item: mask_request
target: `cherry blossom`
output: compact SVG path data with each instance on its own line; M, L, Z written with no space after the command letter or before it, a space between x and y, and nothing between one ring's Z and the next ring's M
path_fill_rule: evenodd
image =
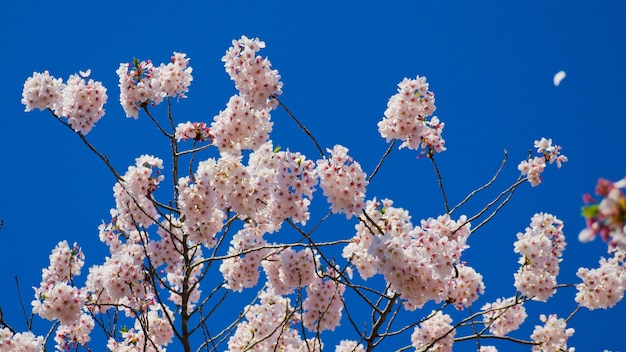
M87 344L91 339L90 334L95 326L93 318L89 315L83 312L78 320L74 321L69 325L60 325L56 332L54 339L56 343L56 348L61 351L68 351L73 349L77 349L78 346L87 346Z
M174 52L170 60L171 62L166 65L162 63L158 68L158 77L160 81L160 87L167 98L177 96L180 98L186 98L185 92L186 94L193 79L191 74L192 70L188 65L190 59L186 58L186 54L182 53Z
M553 314L548 316L541 314L540 319L544 324L544 326L536 326L530 338L537 344L532 347L532 352L572 352L575 350L573 347L567 348L567 339L574 334L574 328L566 328L566 323L564 319L560 318Z
M113 189L116 203L117 217L117 224L122 231L130 232L136 229L136 224L147 227L153 224L157 220L159 216L153 203L150 197L164 177L159 170L163 168L163 163L161 159L148 155L143 155L135 159L135 166L130 166L123 177L124 181L116 183Z
M48 109L55 111L60 110L62 102L62 92L65 86L62 79L57 79L50 75L48 71L44 71L43 73L34 72L32 77L29 77L26 81L24 85L21 102L26 106L24 111L28 112L35 109L43 110Z
M626 259L626 252L620 248L612 250L613 256L608 259L600 258L600 267L595 269L579 268L577 272L577 276L582 279L582 283L576 284L577 293L575 298L576 302L582 306L592 310L599 308L607 309L612 307L624 297L624 292L626 289L626 268L623 266Z
M332 150L326 149L331 155L329 159L325 158L317 161L317 170L320 180L320 185L331 206L332 213L345 213L348 220L355 214L359 214L364 207L364 198L367 184L366 175L362 170L360 164L347 155L348 149L340 145L335 145Z
M70 125L74 130L85 135L90 132L95 125L105 113L103 107L107 100L106 89L101 82L97 82L91 79L87 81L82 77L78 75L71 75L62 91L63 98L62 103L61 115L67 118Z
M356 341L348 340L342 340L339 345L336 346L335 351L336 352L365 352L365 349L362 344L357 344L357 342Z
M163 100L167 93L161 88L161 81L159 77L159 70L154 66L150 60L145 61L141 61L135 59L132 66L128 63L121 63L116 73L119 77L120 98L120 102L128 118L132 117L138 119L139 108L149 105L159 105Z
M551 214L539 213L532 217L530 226L526 229L525 233L517 233L518 240L514 243L515 252L522 255L519 260L521 267L515 275L515 286L522 294L544 302L554 294L556 285L556 277L559 273L559 262L566 245L564 235L562 231L563 222Z
M459 262L462 251L467 248L466 242L470 226L463 215L458 221L454 221L446 214L435 219L431 218L421 221L421 226L417 226L407 232L399 232L393 231L374 237L369 252L377 258L376 267L390 285L390 289L400 294L406 309L413 310L420 308L426 303L432 300L438 303L447 299L451 287L449 282L455 274L455 265Z
M5 351L10 352L14 351L25 352L41 352L45 351L44 346L44 336L35 336L32 332L28 331L26 332L13 334L9 328L0 328L0 351Z
M612 247L616 246L626 250L626 198L622 190L626 188L626 177L616 182L613 182L609 180L603 179L598 180L595 193L602 198L599 202L590 195L586 193L583 199L585 203L582 213L586 220L586 228L579 233L579 240L586 242L593 240L599 234L603 240L609 242Z
M258 51L265 47L265 43L257 38L251 39L243 35L239 40L233 40L232 45L226 52L222 59L224 63L226 71L235 82L236 87L245 101L249 103L251 108L259 110L272 109L277 106L277 101L272 97L279 97L282 93L282 84L277 70L272 70L270 61L266 58L259 56L255 56Z
M454 337L456 333L451 324L452 320L450 316L439 311L433 311L428 318L424 321L416 328L411 336L412 345L419 351L423 350L424 347L432 345L428 351L445 352L451 352L454 341Z
M552 139L547 139L542 136L541 140L535 140L534 145L538 152L542 155L524 160L518 165L518 168L521 172L522 176L526 176L532 187L535 187L542 182L541 175L545 168L547 163L551 164L551 163L556 162L558 168L560 168L563 162L567 162L568 158L560 153L561 147L557 145L552 145Z
M526 311L523 305L517 302L515 297L511 297L506 299L497 298L495 302L485 304L481 309L484 311L483 318L484 323L488 325L491 332L497 336L505 336L510 332L518 329L525 320L527 316Z
M302 318L305 327L311 331L318 333L327 330L334 331L336 327L340 325L340 320L342 316L343 304L342 297L345 290L345 285L336 282L337 276L336 272L331 269L326 274L322 273L314 278L313 282L306 288L307 297L303 304L303 308L304 312ZM329 276L325 280L323 276Z
M215 140L214 144L218 147L221 153L228 153L239 154L243 150L255 150L268 140L273 124L270 120L269 110L261 109L256 109L247 101L242 96L236 95L230 98L225 109L215 116L211 128Z
M298 330L292 327L290 323L299 320L298 314L294 311L289 299L275 294L270 290L260 292L259 304L249 305L244 309L246 320L238 324L235 334L228 340L228 351L232 352L241 351L272 351L277 349L283 351L321 351L322 347L318 340L310 339L305 342L300 336Z
M210 129L206 123L200 122L187 122L185 123L179 123L176 128L175 135L176 140L180 142L181 140L186 141L190 139L194 141L201 141L199 142L209 141L213 139Z
M405 78L398 85L398 92L389 99L383 120L378 123L378 129L381 135L388 142L393 139L398 139L403 141L399 148L407 147L414 150L422 148L422 153L433 151L440 152L445 151L445 141L441 135L444 124L434 115L430 120L426 119L436 111L434 94L429 90L429 85L424 77L418 76L414 79Z

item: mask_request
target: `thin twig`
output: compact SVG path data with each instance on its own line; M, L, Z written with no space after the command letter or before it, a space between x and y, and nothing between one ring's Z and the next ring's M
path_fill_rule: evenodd
M431 160L435 170L438 179L439 187L441 191L444 203L445 209L447 214L450 214L449 206L445 192L441 175L435 160L434 157L434 150L431 149L427 154L426 156Z
M395 145L397 141L395 138L382 156L375 168L366 181L371 182L371 180L378 172L387 156L389 155Z
M499 175L507 161L508 155L508 151L504 149L504 154L503 159L500 166L493 177L484 185L474 190L469 194L458 204L451 209L449 213L450 215L456 210L463 205L468 201L476 194L481 191L487 188L493 184Z
M315 138L307 128L298 120L286 106L286 105L281 102L276 96L272 95L271 98L275 99L279 104L287 113L309 137L314 143L319 152L321 157L324 157L325 155L323 150Z

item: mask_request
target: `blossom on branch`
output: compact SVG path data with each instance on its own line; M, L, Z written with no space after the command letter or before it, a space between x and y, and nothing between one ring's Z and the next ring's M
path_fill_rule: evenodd
M539 213L532 217L530 226L526 229L525 233L517 233L518 240L514 243L515 252L521 254L519 261L521 267L515 275L515 287L524 295L540 301L545 301L553 295L556 290L556 277L559 273L559 264L566 245L565 237L562 231L563 222L551 214Z
M277 70L272 70L270 61L266 58L259 56L255 56L258 51L265 47L265 43L257 38L251 39L243 36L238 40L233 40L232 45L226 52L222 58L226 71L235 82L235 86L240 93L242 98L249 103L251 108L259 110L269 110L273 109L277 106L277 102L273 97L281 96L283 83L279 81L281 78Z
M564 319L560 318L553 314L548 316L541 314L540 319L544 324L544 326L536 326L530 338L537 344L532 347L532 352L572 352L575 350L573 347L567 348L567 339L574 334L574 328L566 328L566 323Z
M34 72L32 77L29 77L24 84L21 103L25 105L25 111L28 112L34 109L44 110L49 109L53 111L60 111L62 103L62 92L65 86L62 79L57 79L50 75L48 71L44 71L43 73Z
M518 329L527 317L525 308L521 303L517 301L515 297L511 297L506 299L502 299L498 298L495 302L485 304L481 309L484 311L483 316L483 322L489 326L489 331L498 336L505 336L510 332Z
M329 160L325 158L317 161L317 167L316 169L320 179L320 185L331 206L332 213L345 213L348 220L354 215L360 213L364 206L365 189L368 183L366 175L362 170L360 164L347 155L348 149L340 145L335 145L332 150L326 149L331 155Z
M563 162L567 162L568 158L560 153L561 147L557 145L552 145L552 139L547 139L542 137L541 140L535 140L534 145L538 152L541 156L527 159L529 160L523 160L518 166L518 168L521 172L522 176L527 176L528 180L531 184L534 187L541 183L541 174L544 170L548 162L550 164L556 162L558 168L560 168Z
M35 336L32 332L28 331L23 333L12 333L9 328L0 328L0 351L4 351L11 352L9 351L30 352L44 352L44 343L45 341L43 336Z
M579 268L576 275L582 279L582 283L576 284L577 293L574 300L582 306L592 310L599 308L605 309L612 308L615 304L623 299L626 288L626 268L624 264L626 260L626 252L619 248L611 250L613 256L608 259L600 258L600 267L595 269Z
M446 151L445 142L441 135L444 125L435 115L428 121L428 117L436 111L434 93L428 90L429 86L425 77L418 76L414 79L405 78L398 85L398 92L389 99L383 120L378 123L378 129L381 135L388 142L394 138L403 141L399 148L409 147L409 149L416 150L422 148L422 153Z
M413 347L415 347L417 351L422 351L451 352L454 341L454 337L456 333L451 324L452 320L450 316L439 311L436 312L432 311L429 318L424 321L416 328L411 336L411 340ZM426 347L430 345L430 349Z

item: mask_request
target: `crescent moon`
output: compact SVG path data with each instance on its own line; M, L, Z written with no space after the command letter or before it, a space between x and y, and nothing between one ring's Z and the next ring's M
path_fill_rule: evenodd
M553 82L555 86L559 86L559 85L564 78L566 77L566 73L564 71L560 71L556 73L553 78Z

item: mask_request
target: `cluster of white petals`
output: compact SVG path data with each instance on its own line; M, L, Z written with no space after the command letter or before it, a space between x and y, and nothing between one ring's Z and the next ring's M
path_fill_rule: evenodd
M160 82L160 86L166 97L173 97L186 98L185 92L186 94L193 78L192 75L192 68L188 66L189 60L184 53L174 52L170 60L171 62L166 65L162 63L158 68L158 75Z
M215 116L210 128L214 137L214 143L222 153L227 153L240 154L242 150L255 150L268 140L273 124L270 120L270 115L269 110L253 108L251 104L242 97L238 95L234 95L229 100L225 109Z
M67 84L63 84L61 79L57 79L49 75L48 71L41 73L34 72L32 77L28 78L24 85L21 102L26 106L25 111L30 111L36 108L40 110L49 109L58 117L66 117L69 124L75 131L85 135L89 133L105 112L103 107L107 99L106 88L99 82L90 79L86 82L85 78L89 76L90 70L79 75L74 74L69 77Z
M242 98L249 103L252 108L259 110L272 109L277 106L277 101L271 97L277 97L282 94L282 83L277 70L272 70L270 61L266 58L260 56L256 56L256 53L265 47L265 43L257 38L251 39L243 36L238 40L233 40L232 45L226 52L222 59L224 63L226 71L235 82L236 88L240 93Z
M73 349L77 349L78 346L87 346L87 344L91 339L90 334L95 326L94 320L90 315L83 312L80 317L80 318L68 325L61 325L57 328L54 339L56 343L57 350L62 351L69 351Z
M567 162L568 158L560 153L561 147L557 145L552 145L552 139L547 139L542 136L541 140L535 140L534 145L538 152L541 156L530 158L527 160L523 160L518 166L518 168L521 172L522 176L526 176L533 187L539 185L542 180L541 175L548 163L550 164L556 162L558 168L560 168L563 162Z
M428 319L424 321L416 328L411 336L411 340L413 347L415 347L417 351L425 351L427 346L431 346L426 350L430 351L443 352L451 352L454 341L456 330L452 329L452 320L450 316L439 311L435 312L433 311Z
M189 139L202 142L213 139L213 137L209 128L206 123L202 122L187 122L185 123L179 123L177 126L174 134L177 141L186 141Z
M0 328L0 351L4 351L11 352L15 351L24 352L44 352L44 336L36 336L31 332L17 333L13 334L9 328Z
M101 83L91 80L85 82L85 78L75 74L70 76L62 92L63 99L62 102L62 108L59 115L67 118L70 125L75 131L80 132L85 136L94 127L96 123L105 113L103 107L107 99L106 90Z
M315 352L323 350L318 339L302 340L297 329L292 327L291 322L296 322L299 316L294 310L289 299L276 294L270 290L260 292L258 304L249 305L244 308L246 320L237 325L237 329L228 342L228 352L250 351L254 352L277 351L286 351L290 352L309 351Z
M506 299L502 299L498 298L495 302L485 304L481 309L486 312L483 315L483 322L488 325L490 332L497 336L505 336L510 332L518 329L525 320L527 316L525 308L521 303L517 302L515 297L511 297Z
M225 216L223 211L219 208L218 195L211 183L215 176L211 163L201 162L199 165L195 174L193 184L190 177L183 177L179 179L178 186L179 194L178 203L183 221L183 231L190 235L190 239L203 244L208 248L212 247L216 244L215 234L221 230Z
M553 314L547 317L543 314L540 315L540 319L544 324L544 326L536 326L531 336L532 341L536 343L532 348L532 352L572 352L575 350L573 347L567 348L567 339L574 334L574 329L566 327L566 323L564 319L560 318Z
M456 266L456 277L450 281L448 293L448 300L452 302L457 309L469 308L477 300L480 295L484 293L485 286L482 279L482 275L478 273L471 267L463 263L461 263Z
M331 269L326 274L328 278L319 277L323 275L316 276L311 284L306 287L307 298L305 299L302 307L304 311L302 318L304 326L311 331L318 333L327 330L333 331L340 323L343 307L343 301L342 297L346 286L335 281L337 274Z
M37 109L41 110L50 109L54 111L59 110L62 103L62 92L65 86L62 79L57 79L50 75L48 71L44 71L43 73L34 72L32 76L25 81L21 101L25 106L25 111L28 112Z
M277 253L274 253L263 262L263 267L267 277L268 285L272 288L274 293L281 295L292 293L295 288L307 287L313 283L317 277L317 265L319 258L311 249L304 249L300 251L296 251L290 248L287 248Z
M122 231L129 232L136 230L138 224L143 227L147 227L155 223L159 215L151 199L152 192L155 191L159 184L165 177L159 173L163 167L163 163L161 159L148 155L143 155L135 159L136 163L135 166L130 166L123 177L123 181L118 181L113 188L116 203L117 217L117 224Z
M345 213L348 220L354 215L360 214L365 205L364 202L365 193L368 182L360 164L347 155L348 149L340 145L335 145L332 150L326 149L331 154L330 159L325 158L317 161L317 170L320 180L320 185L331 206L332 213Z
M414 150L422 148L422 152L431 151L441 152L446 150L445 141L441 135L444 125L435 115L428 121L428 117L436 111L434 93L428 90L428 84L425 77L418 76L414 79L405 78L398 85L398 92L389 99L383 120L378 123L378 129L382 137L389 141L395 138L403 141L400 148L407 147Z
M553 215L545 213L538 213L532 217L530 226L526 228L525 232L516 234L518 239L514 244L514 251L521 255L519 262L521 266L515 275L515 286L522 294L540 301L545 301L554 294L557 282L556 278L559 273L559 264L566 245L565 237L562 231L563 222Z
M50 264L47 269L43 269L42 276L42 281L39 287L35 289L35 300L32 301L33 313L38 315L43 318L50 320L54 320L58 319L62 324L68 325L79 319L84 302L84 295L78 288L71 285L74 276L79 275L84 262L84 256L79 247L75 244L71 249L66 241L60 241L53 250L50 256Z
M358 344L356 341L348 340L342 340L339 345L336 346L335 351L336 352L365 352L365 349L362 344Z
M386 227L386 219L373 228L383 230L383 234L374 236L369 252L377 258L376 265L378 272L383 274L392 291L400 294L406 309L413 310L432 300L438 303L447 299L451 290L455 287L449 284L456 274L455 267L459 264L462 251L467 248L466 241L470 231L470 226L464 215L457 221L451 220L447 214L434 219L422 220L421 226L417 226L408 231L396 231L405 226L405 219L401 219L401 226L394 226ZM466 298L459 296L460 304ZM390 210L386 207L385 214Z
M244 227L236 233L230 243L231 245L227 254L229 257L223 260L219 269L223 276L226 282L225 287L236 292L240 292L245 288L249 288L255 286L258 282L260 274L259 270L262 261L269 253L269 249L261 247L267 243L263 238L263 233L249 223L246 223Z
M187 66L189 61L185 54L174 52L170 63L155 67L150 60L143 61L135 60L132 65L129 63L122 63L116 72L119 78L120 98L120 102L125 112L127 117L138 118L139 109L148 105L157 105L161 103L165 97L172 97L177 96L184 99L192 80L192 68Z
M626 251L617 248L613 250L613 256L608 259L601 258L599 268L592 269L584 268L578 268L577 275L583 282L576 285L578 291L574 300L582 306L591 310L599 308L607 309L612 307L618 302L623 299L626 288L626 268L624 264L626 260Z

